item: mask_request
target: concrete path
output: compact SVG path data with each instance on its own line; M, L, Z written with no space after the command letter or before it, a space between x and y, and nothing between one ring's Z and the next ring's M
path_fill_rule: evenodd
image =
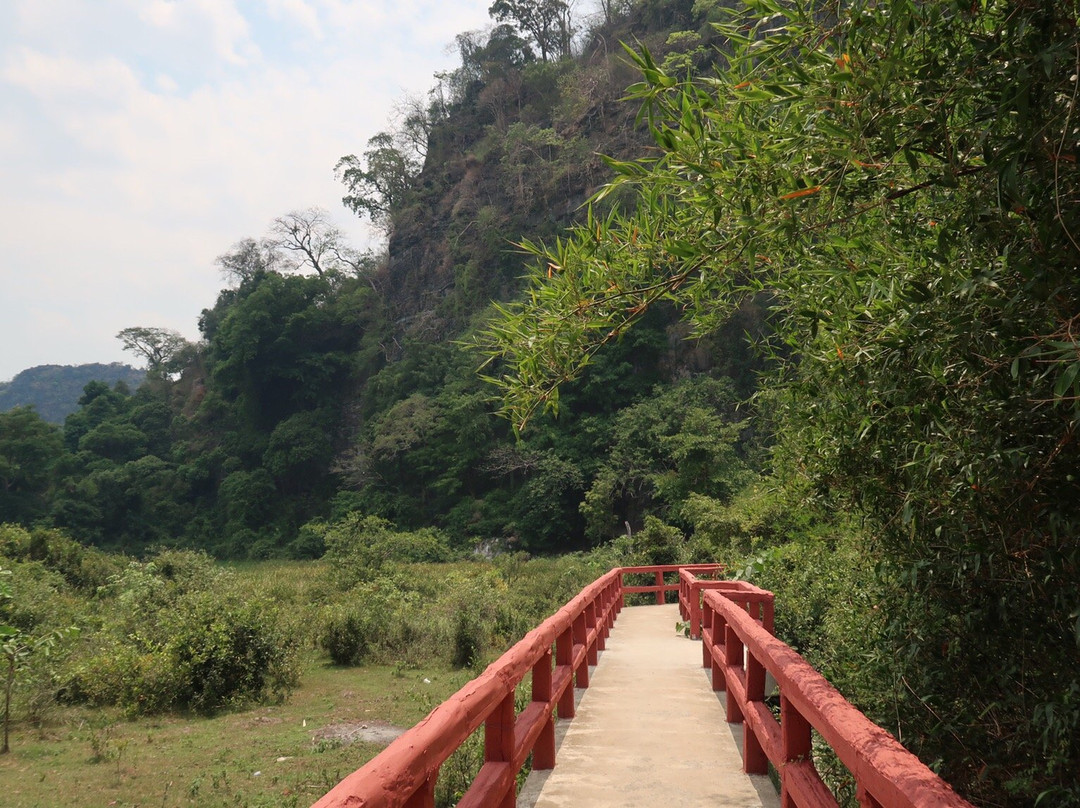
M590 688L577 691L580 698L575 719L558 721L556 767L551 771L533 772L519 793L517 808L647 808L665 806L725 808L778 807L780 802L768 777L745 775L741 769L741 727L726 724L722 694L712 692L707 670L702 668L700 643L677 634L678 607L666 606L625 607L619 615L597 666L590 672Z

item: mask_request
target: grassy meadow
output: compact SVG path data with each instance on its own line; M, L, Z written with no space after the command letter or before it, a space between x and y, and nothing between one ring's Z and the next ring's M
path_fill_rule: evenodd
M13 729L10 753L0 757L0 790L5 808L98 807L171 806L308 806L338 780L373 757L386 743L346 740L349 729L410 726L475 674L468 670L451 670L445 665L417 668L375 664L354 669L335 667L311 653L299 685L286 702L226 711L214 716L167 715L132 717L111 708L58 708L39 728L20 721Z
M487 663L606 568L599 555L530 560L512 554L490 561L415 562L338 556L329 561L273 561L221 564L195 553L166 551L143 562L78 550L52 534L48 551L29 552L28 534L15 535L9 525L0 560L6 589L4 619L32 638L73 625L79 630L59 637L50 654L32 654L18 667L11 707L10 753L0 755L0 792L4 808L48 806L306 806L387 745L394 729L406 729L473 677ZM480 749L474 742L446 765L439 786L439 803L453 804ZM239 682L251 685L247 690L225 688Z

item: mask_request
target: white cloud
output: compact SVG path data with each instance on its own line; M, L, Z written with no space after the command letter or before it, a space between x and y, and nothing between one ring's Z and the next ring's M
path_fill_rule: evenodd
M333 177L333 165L342 154L362 152L368 138L385 127L393 105L404 91L421 92L433 84L432 74L453 64L444 49L457 33L484 25L488 0L346 2L342 0L263 0L259 2L112 0L12 0L0 4L0 236L9 247L0 261L0 381L33 364L124 360L115 332L130 325L158 325L195 337L198 311L213 304L221 281L212 260L241 238L262 235L274 216L313 205L324 207L358 244L368 238L367 228L339 206L343 190Z
M136 13L139 19L175 37L186 38L195 37L208 39L212 44L216 54L228 63L239 65L247 64L249 59L258 57L259 49L251 39L247 21L230 0L154 0L148 3L143 0L128 0L129 7Z
M272 16L278 19L288 19L300 26L316 39L321 41L324 37L322 26L319 19L318 11L311 5L303 0L266 0L267 6Z
M113 102L122 100L136 88L138 83L129 67L118 58L110 56L92 62L82 61L70 57L47 54L24 46L10 53L5 61L0 75L6 82L35 96L45 103L61 102L67 106L73 101L83 108L98 101Z

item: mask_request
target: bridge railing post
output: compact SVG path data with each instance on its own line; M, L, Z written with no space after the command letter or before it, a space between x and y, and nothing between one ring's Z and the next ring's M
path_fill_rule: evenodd
M726 720L730 723L743 723L744 716L739 696L745 694L744 646L742 640L730 624L725 623L724 632L724 673L730 674L732 681L727 682L726 710L727 716ZM742 694L738 693L732 684L741 685Z
M781 693L780 713L781 753L786 770L788 765L812 760L812 744L811 725L788 698ZM800 808L791 792L791 786L786 777L781 780L781 808Z
M573 654L575 662L580 654L581 658L575 670L575 685L580 688L587 688L589 684L589 662L587 648L588 644L585 611L575 617L572 624L574 649Z
M762 662L748 649L745 662L745 697L747 705L743 710L744 720L755 725L759 722L750 720L769 708L764 706L766 679L766 670ZM743 733L744 772L752 774L766 774L768 770L768 758L756 728L752 727Z
M722 659L726 657L726 648L725 644L727 624L726 618L720 612L714 612L710 637L710 652L709 661L712 687L713 691L725 691L727 687L725 674Z
M558 717L568 719L575 716L575 699L573 679L573 629L572 624L558 635L556 641L556 665L560 673L565 672L568 683L563 689L558 702Z
M511 691L501 701L485 722L484 760L486 766L490 764L501 764L503 768L508 769L512 763L515 749L515 694ZM484 805L496 805L500 808L514 808L516 803L515 778L504 776L505 782L502 788L504 793L495 795L495 800L485 798Z
M531 699L534 703L545 705L550 703L553 696L552 654L550 648L537 662L532 668ZM539 770L553 769L555 762L555 719L554 712L549 712L533 751L533 768Z
M596 642L596 647L598 651L602 651L606 649L606 638L608 634L608 625L606 617L607 611L607 605L610 601L609 595L609 591L606 589L599 594L595 609L596 629L597 633Z
M657 605L662 605L665 603L664 580L664 574L662 570L657 570L655 574L655 582L657 589L655 596L655 601Z
M421 786L405 803L404 808L434 808L435 804L435 788L438 772L437 770L425 779Z
M596 603L592 602L586 607L584 615L585 621L585 632L587 648L586 658L589 665L596 665L598 661L599 631L597 627L597 610Z
M678 601L680 617L683 620L689 620L689 584L688 582L690 573L685 570L680 570L678 574L679 578Z
M702 625L701 634L702 656L702 668L709 668L712 657L712 652L711 648L712 636L713 612L712 607L706 599L702 606Z

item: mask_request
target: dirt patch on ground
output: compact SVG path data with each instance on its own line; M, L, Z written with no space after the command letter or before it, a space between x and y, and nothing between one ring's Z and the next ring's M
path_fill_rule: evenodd
M312 737L312 741L316 744L329 742L343 744L349 744L361 741L387 745L404 733L406 729L383 722L373 721L364 722L341 722L328 725L316 731Z

